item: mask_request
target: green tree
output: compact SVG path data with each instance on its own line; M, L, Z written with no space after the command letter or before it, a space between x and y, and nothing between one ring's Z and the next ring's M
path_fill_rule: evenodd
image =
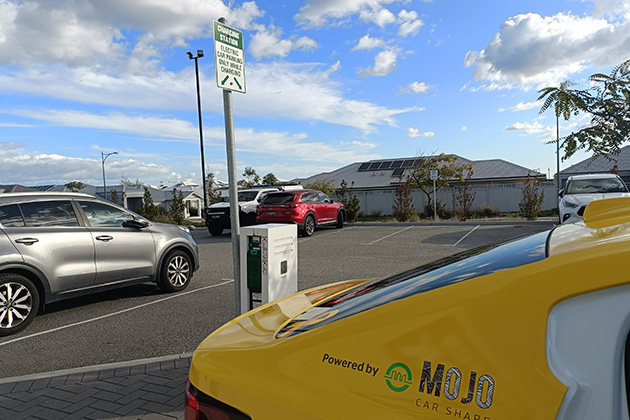
M536 220L540 212L544 198L544 191L539 192L540 179L536 177L531 177L529 173L525 182L524 180L523 197L519 205L520 210L527 219L528 220Z
M558 88L551 87L540 90L539 100L548 96L541 108L541 114L553 105L557 118L562 115L565 120L572 114L583 112L590 115L590 124L585 127L562 138L558 136L557 140L564 152L563 159L567 159L579 150L585 150L592 153L594 158L598 156L608 157L619 153L623 143L630 139L630 59L613 68L609 75L597 73L590 77L591 87L587 90L568 90L566 81Z
M80 181L72 181L65 184L65 187L69 190L73 192L77 192L85 188L85 184Z
M183 224L185 217L185 204L183 195L182 191L174 188L172 193L173 199L170 208L169 214L175 223L179 225Z
M454 155L448 155L443 153L435 156L417 158L415 164L410 171L411 186L419 188L427 197L427 207L432 203L432 198L434 182L430 177L431 169L438 169L438 177L435 181L435 191L450 185L450 181L455 180L464 181L465 175L467 171L472 169L473 165L460 162L458 157Z
M154 221L159 213L157 206L154 203L151 193L147 187L144 187L143 203L138 210L139 214L148 219Z
M113 189L112 189L110 193L111 195L111 200L114 204L118 204L119 203L118 198L118 194L117 190Z
M359 216L360 210L360 201L356 195L353 190L354 183L353 181L349 190L346 180L342 180L340 184L340 188L336 190L336 194L340 202L345 205L346 211L346 217L348 222L356 222Z
M272 173L271 172L269 173L263 177L262 182L265 185L274 185L278 183L279 181L277 177Z
M244 179L241 184L244 187L248 187L253 185L260 184L261 180L260 177L252 167L245 167L245 169L242 175Z
M404 181L402 174L399 178L399 182L395 190L393 210L394 216L398 221L403 222L411 220L415 212L412 196L412 181L410 177L406 177Z
M329 180L319 181L319 180L309 184L306 184L304 188L317 190L321 191L330 196L330 195L334 194L336 189L334 183L334 179Z
M221 201L221 196L216 187L215 182L215 175L211 172L206 175L207 181L207 197L209 205L217 203Z

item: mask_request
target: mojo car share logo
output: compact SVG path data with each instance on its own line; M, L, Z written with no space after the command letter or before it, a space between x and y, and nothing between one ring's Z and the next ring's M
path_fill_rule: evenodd
M412 382L412 375L411 371L408 366L402 363L393 363L387 370L385 376L386 384L392 391L397 392L402 392L408 389Z

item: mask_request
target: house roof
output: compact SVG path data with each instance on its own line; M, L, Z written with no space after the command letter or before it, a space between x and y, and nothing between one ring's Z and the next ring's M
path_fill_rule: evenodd
M354 188L374 188L391 186L399 183L400 174L406 174L409 169L417 163L418 157L405 158L385 159L354 163L330 172L321 173L307 178L297 179L304 185L326 181L334 184L337 189L343 179L350 185L354 181ZM526 179L528 175L540 177L544 175L539 172L499 159L472 161L456 155L458 164L473 164L473 174L470 180L478 182L506 181Z
M610 172L616 164L618 172L625 171L630 171L630 146L621 147L620 154L607 157L599 156L594 159L590 158L586 159L560 171L560 175L565 175L589 173L595 173Z

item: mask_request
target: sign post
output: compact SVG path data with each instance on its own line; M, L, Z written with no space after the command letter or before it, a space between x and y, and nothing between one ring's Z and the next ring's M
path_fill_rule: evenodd
M235 292L236 314L240 315L242 311L240 299L241 292L240 257L240 234L239 211L236 168L234 128L231 91L243 93L246 91L243 33L236 29L229 27L225 18L220 18L219 21L213 21L215 53L215 62L217 86L223 90L228 174L232 245Z

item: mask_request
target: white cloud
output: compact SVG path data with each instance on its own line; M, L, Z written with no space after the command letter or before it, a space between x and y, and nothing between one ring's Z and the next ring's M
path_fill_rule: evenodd
M391 73L395 71L397 64L397 52L393 50L385 50L378 53L375 58L374 66L370 68L364 69L359 69L359 75L363 77L372 76L384 76Z
M362 18L366 18L370 15L376 19L378 13L383 9L383 5L393 3L401 0L307 0L305 5L295 17L298 21L310 26L321 26L325 24L330 20L337 21L341 20L355 14L363 14ZM388 19L385 12L380 16L379 20Z
M299 50L312 51L318 47L317 42L310 38L305 36L301 37L293 37L286 39L281 39L282 30L273 26L260 30L253 35L249 43L249 50L253 57L257 59L271 56L286 57L292 50Z
M534 101L536 102L531 102L523 103L525 102L520 102L516 105L508 108L501 108L497 111L501 112L510 111L514 112L525 111L536 108L540 108L544 102L540 101Z
M464 126L461 127L461 131L463 132L467 132L468 131L468 127L464 125Z
M416 35L424 24L422 20L418 18L418 13L415 11L411 11L401 10L398 15L398 21L400 25L398 32L398 36L406 37L412 35Z
M427 138L434 137L436 133L430 131L421 133L418 128L408 127L407 134L409 138Z
M362 10L359 14L362 21L368 22L372 22L376 24L382 28L389 24L396 22L396 16L392 12L384 8L374 10Z
M415 94L423 93L427 93L429 90L433 88L433 87L424 82L418 82L416 81L403 88L400 89L399 93L404 94L414 93Z
M517 122L505 128L506 131L519 131L526 135L539 134L548 132L550 128L545 126L538 121L532 123L528 122Z
M486 89L498 86L520 85L526 88L533 85L553 85L573 74L582 70L590 63L600 66L606 66L620 63L627 58L627 46L630 41L630 24L626 21L616 21L612 23L602 18L586 16L582 17L561 13L554 16L544 17L534 13L513 16L505 22L486 48L480 51L468 51L464 62L467 67L476 67L472 76L477 80L485 80L491 82Z
M381 47L385 45L385 43L382 39L378 38L373 38L368 34L367 34L360 39L355 47L352 48L352 51L363 50L369 50Z
M0 2L0 64L16 64L25 65L34 61L45 62L62 62L69 66L79 67L96 65L115 67L130 61L130 69L139 67L137 63L160 57L161 48L186 45L185 39L211 36L213 20L223 16L234 26L248 30L253 24L253 20L263 14L253 2L245 2L239 8L231 9L220 0L207 0L202 2L195 0L136 0L132 1L114 0L110 1L86 0L80 2L34 0L26 2ZM128 28L135 28L140 34L137 39L126 37L125 32ZM132 55L125 54L128 49L133 51ZM148 66L157 64L153 61Z

